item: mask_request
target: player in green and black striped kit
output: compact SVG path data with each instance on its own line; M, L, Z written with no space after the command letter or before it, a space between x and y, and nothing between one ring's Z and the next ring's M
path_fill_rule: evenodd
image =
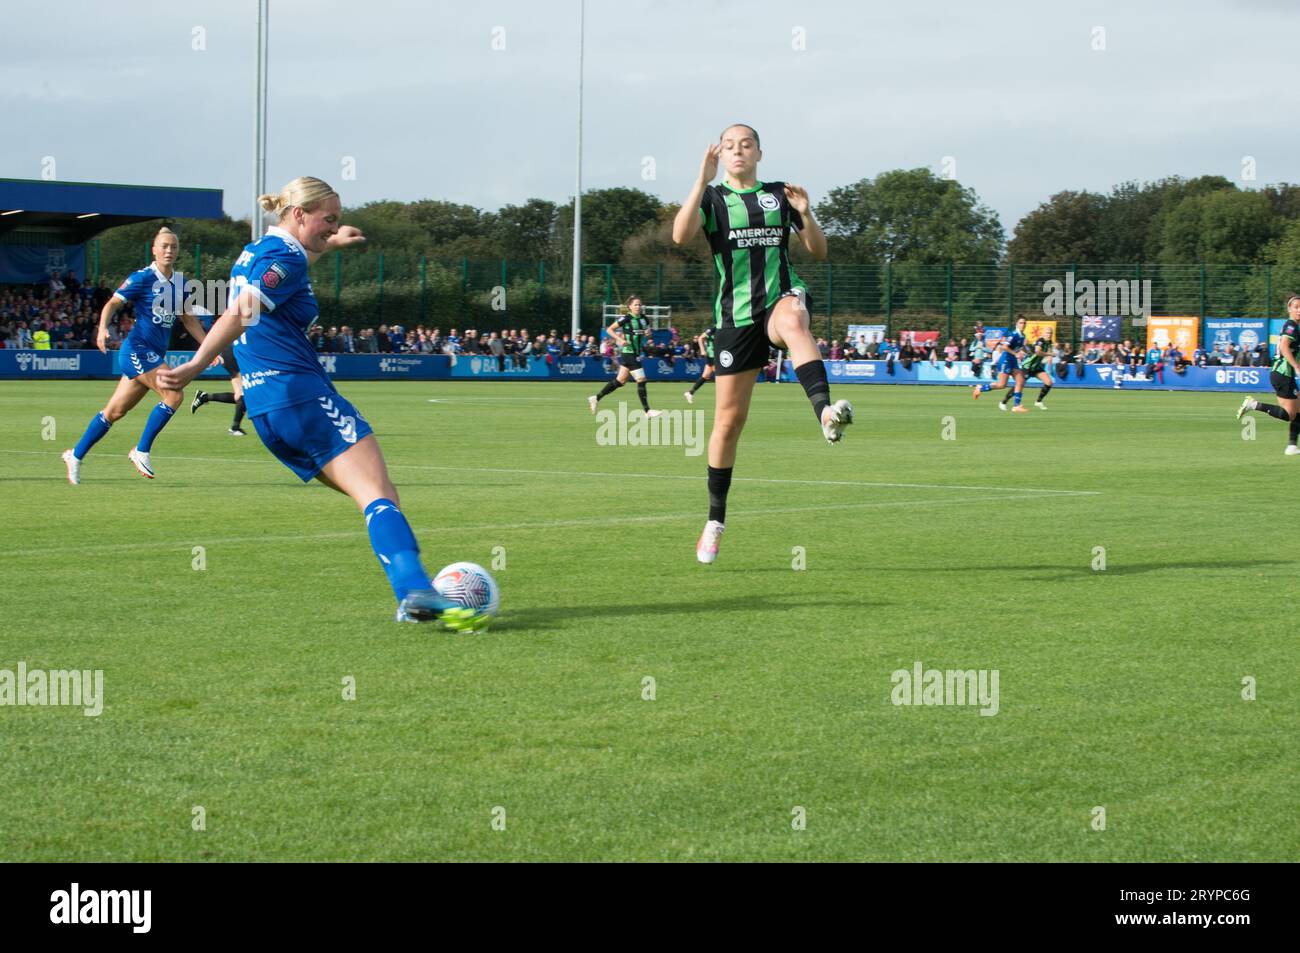
M1297 386L1297 375L1300 371L1300 295L1292 295L1287 302L1288 317L1279 333L1277 352L1271 368L1270 382L1278 399L1278 404L1266 404L1247 396L1237 413L1238 421L1248 410L1257 410L1289 423L1289 437L1285 455L1300 455L1297 440L1300 436L1300 393Z
M715 417L708 450L709 519L697 544L698 561L713 563L725 524L726 504L738 442L746 420L758 371L768 363L770 347L786 349L828 442L837 443L853 419L852 405L842 399L831 405L825 366L809 329L809 299L807 288L791 267L786 246L792 229L814 259L826 257L827 240L812 215L808 194L802 187L781 182L763 183L756 176L761 155L759 135L750 125L733 125L724 130L718 143L708 147L696 182L673 223L673 241L680 246L689 242L702 227L707 236L720 282L715 307ZM710 185L722 161L726 178L717 186Z
M1026 356L1020 365L1020 369L1026 382L1030 377L1037 377L1043 384L1034 406L1046 411L1045 400L1053 386L1050 375L1047 371L1045 362L1049 352L1050 342L1045 338L1039 338L1034 345L1033 351ZM999 410L1006 410L1008 403L1018 391L1008 390L999 406ZM1023 389L1023 382L1018 382L1018 387Z
M647 418L660 416L662 412L649 408L644 369L640 360L650 332L650 322L643 314L643 306L640 296L632 295L625 300L623 308L624 313L606 329L619 348L619 369L616 376L597 394L588 396L590 413L595 414L598 402L605 396L624 385L629 378L636 379L638 396Z
M705 361L705 366L700 375L689 391L685 392L684 396L688 403L693 403L694 394L707 381L713 378L715 371L715 350L714 339L716 328L711 326L695 338L696 345Z

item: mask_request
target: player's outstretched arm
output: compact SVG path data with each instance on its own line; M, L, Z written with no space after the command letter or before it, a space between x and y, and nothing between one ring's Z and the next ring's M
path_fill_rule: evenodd
M160 367L157 378L160 386L169 389L182 390L244 331L244 327L260 318L261 304L252 290L245 290L236 298L203 338L199 348L191 360L174 368Z
M329 250L337 251L364 244L366 239L360 229L354 226L341 225L336 233L328 239ZM313 263L320 258L323 252L311 252L306 252L309 263Z
M699 175L691 191L685 199L674 220L672 236L675 244L683 245L690 241L699 231L702 225L699 207L705 191L710 181L716 176L720 156L721 146L715 143L708 146L701 166Z

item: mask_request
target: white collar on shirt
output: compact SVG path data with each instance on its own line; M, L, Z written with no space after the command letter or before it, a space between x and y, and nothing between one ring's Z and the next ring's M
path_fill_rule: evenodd
M174 268L173 275L171 279L166 278L159 269L156 262L151 262L149 267L155 274L158 279L165 284L175 284L180 276L180 272Z
M267 235L273 235L279 238L293 250L306 257L304 249L296 238L287 231L277 226L269 226L267 230Z

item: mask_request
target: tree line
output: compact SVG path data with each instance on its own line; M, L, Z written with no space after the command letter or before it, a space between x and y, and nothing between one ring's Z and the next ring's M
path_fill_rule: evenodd
M1059 192L1022 217L1008 241L997 215L969 188L924 169L890 170L829 191L814 207L830 243L830 260L839 264L1061 264L1066 263L1271 264L1300 272L1300 186L1284 183L1245 190L1222 176L1170 177L1153 182L1124 182L1106 194L1070 190ZM532 198L494 211L442 200L378 201L345 210L346 220L366 231L371 248L439 262L500 260L542 262L561 275L572 265L573 204ZM707 261L705 241L700 235L689 248L672 244L670 224L679 206L637 189L618 187L587 191L583 198L583 259L585 263L648 264ZM184 247L199 244L219 258L232 257L248 239L248 223L228 218L221 221L188 220L176 223ZM112 229L100 237L105 262L135 261L157 226L154 222ZM792 257L798 262L805 252L792 242Z

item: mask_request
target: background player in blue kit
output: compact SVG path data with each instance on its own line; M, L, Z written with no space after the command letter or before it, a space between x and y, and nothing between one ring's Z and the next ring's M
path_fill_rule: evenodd
M161 402L152 410L138 443L127 455L141 475L152 480L155 475L150 458L153 442L175 413L183 399L183 391L159 385L156 372L163 366L175 318L180 315L194 340L203 342L205 334L199 319L186 307L184 275L173 270L179 250L179 238L166 226L158 231L151 249L155 259L148 267L132 273L117 289L101 311L97 347L107 354L108 323L116 312L127 305L132 309L133 323L121 346L119 354L122 377L107 405L91 421L77 445L63 453L69 483L79 484L81 463L92 447L107 434L111 426L133 409L151 389L158 393Z
M232 267L229 305L191 361L161 375L168 386L183 387L233 341L249 416L265 446L305 482L314 479L352 498L363 513L374 550L398 600L397 621L439 621L451 628L472 629L480 620L478 614L447 599L434 590L419 557L419 546L402 511L381 450L369 424L349 401L339 394L326 374L306 333L320 314L309 280L308 265L328 249L359 244L365 240L358 228L340 226L341 206L338 194L320 179L300 176L278 194L258 197L260 206L280 219L261 239L246 246Z
M1019 360L1022 355L1026 338L1025 334L1026 318L1019 318L1013 331L999 341L999 351L994 368L997 378L995 383L987 383L974 386L972 397L977 400L982 393L1007 387L1009 380L1014 379L1014 403L1013 412L1029 412L1021 404L1022 394L1025 378L1019 367Z

